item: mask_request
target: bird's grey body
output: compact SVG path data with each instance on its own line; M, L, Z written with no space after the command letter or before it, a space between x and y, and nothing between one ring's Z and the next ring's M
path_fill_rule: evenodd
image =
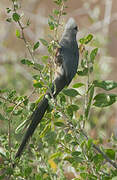
M68 86L75 75L77 71L78 65L79 56L77 40L76 39L77 30L77 26L73 18L70 18L67 23L61 39L59 44L60 46L60 48L58 50L58 54L56 58L56 61L59 61L56 72L56 74L51 91L52 91L53 97L56 97L61 90L66 86ZM48 98L47 100L45 95L43 99L41 102L39 102L38 106L31 116L31 122L28 128L20 146L17 153L16 154L16 158L21 156L21 154L29 138L31 137L35 130L37 126L40 122L44 115L48 107ZM48 92L47 94L49 94L51 98L51 96Z

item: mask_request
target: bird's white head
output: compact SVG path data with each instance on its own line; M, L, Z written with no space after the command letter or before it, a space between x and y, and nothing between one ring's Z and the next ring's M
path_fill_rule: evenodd
M73 40L76 39L76 35L78 31L78 28L76 23L74 19L73 18L69 18L69 19L66 24L65 27L62 38L73 39Z
M71 31L71 32L76 34L78 30L77 24L76 23L74 19L73 18L69 18L69 20L68 20L66 25L65 26L65 31Z

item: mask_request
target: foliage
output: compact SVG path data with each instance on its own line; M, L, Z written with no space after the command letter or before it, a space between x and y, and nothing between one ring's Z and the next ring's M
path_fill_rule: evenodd
M22 22L22 17L18 11L20 7L17 0L12 0L13 9L7 8L7 12L11 16L6 20L10 23L13 22L18 24L19 29L16 29L16 37L23 40L30 56L25 58L21 59L22 66L29 68L34 71L33 78L33 90L29 96L25 95L19 95L16 90L7 88L3 89L0 89L0 108L1 106L0 119L6 124L6 128L8 135L1 131L3 135L0 136L0 141L4 150L4 153L0 151L2 163L0 165L1 174L0 179L4 179L6 177L9 179L33 179L37 180L62 179L66 179L65 174L65 167L69 166L74 168L74 170L77 174L76 180L84 179L89 179L93 180L98 179L114 179L117 175L117 166L115 162L116 156L117 139L113 136L110 140L112 144L112 148L101 147L101 141L92 139L85 133L86 129L86 122L90 120L91 109L101 108L111 105L117 101L117 94L105 93L117 87L117 83L113 81L104 81L91 78L94 73L94 67L98 52L98 48L96 47L91 50L87 50L89 45L94 38L92 34L86 36L79 40L79 48L81 56L81 60L75 81L72 86L72 88L68 87L63 90L58 96L57 101L53 100L49 100L50 106L38 128L25 149L23 154L20 160L14 158L20 143L20 137L24 135L24 130L29 123L28 119L50 85L51 87L52 80L51 80L54 75L53 71L54 65L55 51L58 46L58 32L60 24L60 17L66 14L65 12L66 7L65 4L66 0L53 0L57 7L53 12L54 14L49 17L48 24L51 31L53 31L53 39L50 38L49 42L45 39L41 38L36 42L31 45L25 37L25 30L30 24L28 19L24 25ZM40 58L47 63L40 64L35 61L35 52L39 47L41 43L48 50L48 54ZM34 103L30 102L30 97L36 93L40 94L39 97ZM86 78L86 84L83 82L79 82L79 76ZM105 90L103 93L98 93L97 88ZM16 167L13 169L13 164L16 163ZM79 91L82 87L83 93ZM14 138L14 131L17 134Z

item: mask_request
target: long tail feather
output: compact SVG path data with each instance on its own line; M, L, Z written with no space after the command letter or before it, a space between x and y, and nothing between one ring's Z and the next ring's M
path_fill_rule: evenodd
M20 157L23 150L26 145L27 142L34 132L37 126L43 117L46 110L47 110L48 106L48 100L44 97L42 101L41 101L36 109L33 113L31 117L31 123L28 128L25 135L24 136L24 137L20 146L16 154L15 158Z

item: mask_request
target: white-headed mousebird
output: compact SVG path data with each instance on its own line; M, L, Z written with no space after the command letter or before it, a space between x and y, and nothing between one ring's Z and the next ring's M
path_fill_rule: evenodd
M58 95L58 94L64 87L69 85L75 75L77 71L79 58L78 44L77 43L76 37L78 29L75 20L72 18L70 18L65 26L65 28L61 39L59 43L60 47L57 53L55 62L57 67L56 71L56 75L54 81L53 80L53 85L51 89L52 94L54 98ZM16 154L15 158L20 158L20 157L25 146L29 139L33 134L36 128L42 119L49 105L48 103L48 99L46 95L49 94L49 95L51 99L51 94L47 93L44 97L39 103L37 107L32 114L30 118L31 120L31 122L24 136L20 146Z

